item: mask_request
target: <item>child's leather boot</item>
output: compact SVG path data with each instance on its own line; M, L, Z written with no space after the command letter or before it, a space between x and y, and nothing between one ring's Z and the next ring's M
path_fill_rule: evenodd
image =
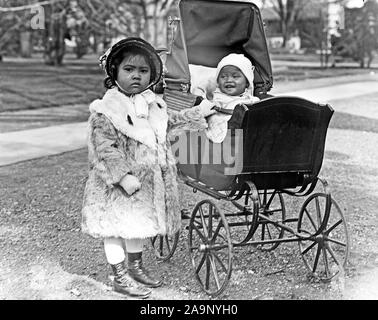
M136 281L145 285L146 286L155 288L161 286L162 284L162 280L160 279L156 279L149 275L149 274L142 264L142 252L137 252L139 253L128 253L128 272L131 277Z
M138 283L131 278L128 274L123 261L122 262L111 266L115 277L113 282L114 290L117 292L127 295L131 297L144 298L142 299L149 297L151 293L151 290Z

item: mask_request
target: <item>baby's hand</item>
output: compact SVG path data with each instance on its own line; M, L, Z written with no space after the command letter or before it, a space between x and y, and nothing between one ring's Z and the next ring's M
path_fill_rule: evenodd
M217 111L213 109L215 105L214 102L212 102L208 100L205 99L198 105L201 115L205 118L215 113Z
M252 103L255 103L261 101L258 97L253 96L252 99Z
M141 188L141 184L138 178L133 175L129 174L127 174L121 179L120 183L119 183L128 195L132 195L133 194Z

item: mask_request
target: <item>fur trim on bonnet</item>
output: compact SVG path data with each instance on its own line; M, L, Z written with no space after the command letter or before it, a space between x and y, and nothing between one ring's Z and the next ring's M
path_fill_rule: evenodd
M249 83L249 87L248 88L246 88L251 90L251 94L253 94L254 85L253 80L254 82L254 71L255 67L252 65L251 61L242 54L238 54L232 53L221 59L217 66L215 78L216 76L216 81L222 68L228 65L231 65L236 67L239 68L244 75L247 79Z

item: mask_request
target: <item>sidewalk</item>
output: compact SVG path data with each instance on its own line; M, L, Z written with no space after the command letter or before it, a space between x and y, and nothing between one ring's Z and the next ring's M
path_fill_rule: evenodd
M57 154L82 148L86 145L86 132L87 122L79 122L81 123L76 123L54 126L43 128L11 132L0 134L0 166L1 166L45 156Z
M53 155L86 147L86 122L79 122L42 128L19 131L0 133L0 166L7 165L44 156ZM272 89L272 94L276 96L284 95L302 97L312 101L325 103L333 100L349 98L366 95L373 93L378 93L378 82L373 80L339 84L326 87L322 87L296 91L275 93ZM357 105L344 109L336 109L336 111L378 119L378 108L369 110L364 109L361 105Z

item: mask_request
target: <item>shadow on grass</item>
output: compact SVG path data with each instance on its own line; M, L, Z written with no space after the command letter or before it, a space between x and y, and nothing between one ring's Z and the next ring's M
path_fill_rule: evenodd
M94 60L93 63L81 63L59 67L47 66L42 63L10 62L0 64L1 84L1 90L0 111L11 111L74 104L87 103L99 97L104 93L103 82L104 75Z
M378 133L378 119L374 119L342 112L335 112L332 118L329 126L330 128L343 129L358 131L362 131L369 132Z

